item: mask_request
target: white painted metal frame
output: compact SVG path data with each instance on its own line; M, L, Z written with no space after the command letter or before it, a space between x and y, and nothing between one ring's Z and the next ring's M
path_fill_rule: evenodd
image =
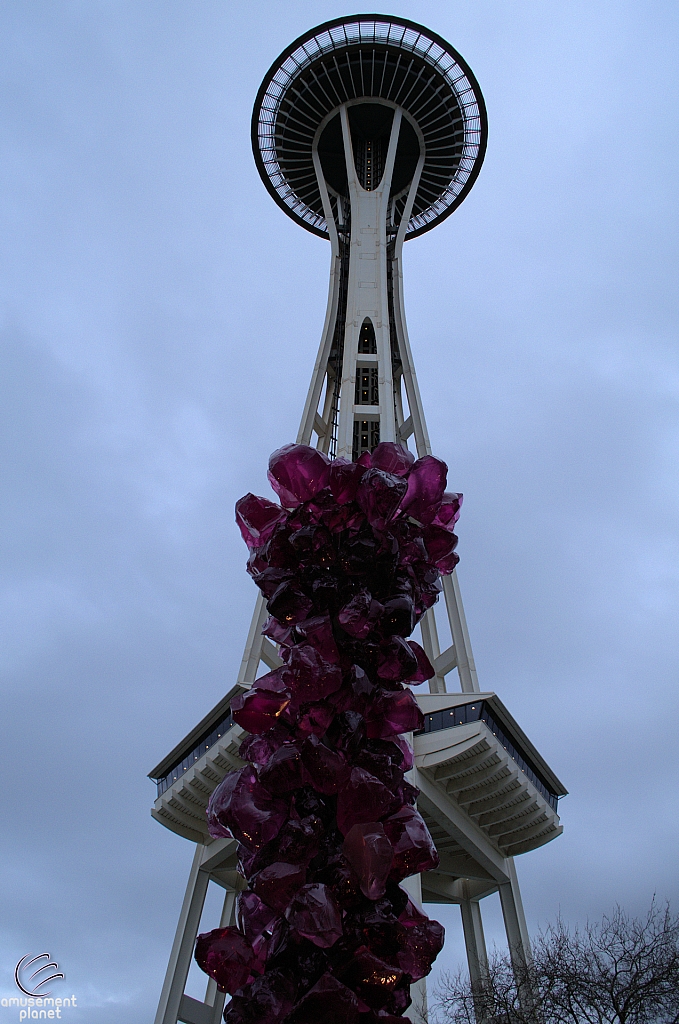
M246 885L235 870L236 841L223 839L207 845L197 844L154 1024L175 1024L179 1021L189 1024L220 1024L226 995L217 991L216 983L210 978L207 984L205 999L201 1002L187 995L185 989L209 883L213 881L226 889L219 927L225 927L235 923L235 902L238 891Z

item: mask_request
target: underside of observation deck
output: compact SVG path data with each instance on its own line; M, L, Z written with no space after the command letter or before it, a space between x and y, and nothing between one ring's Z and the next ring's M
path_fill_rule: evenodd
M425 731L414 736L415 781L421 793L418 803L442 859L439 869L422 877L424 899L433 902L457 902L456 878L476 880L484 891L494 886L504 876L504 859L540 847L562 833L556 801L567 791L495 695L489 692L473 697L464 694L422 695L417 698L425 718ZM158 796L151 814L163 825L180 836L204 845L212 842L207 829L206 809L211 793L226 775L244 765L237 753L245 732L231 720L226 697L204 721L211 732L198 736L195 730L149 775L157 781ZM236 687L227 697L233 697L244 688Z
M441 38L411 21L375 15L364 15L331 21L294 41L266 74L253 111L252 138L256 162L267 188L284 211L312 232L328 237L325 215L313 163L313 147L317 145L326 177L337 197L346 197L346 176L342 169L341 132L337 110L343 104L361 103L363 109L371 100L403 109L407 121L400 137L391 191L396 205L395 219L399 219L406 202L405 194L421 149L426 158L410 215L406 239L422 233L452 212L462 202L478 175L486 148L486 114L482 96L473 74L460 55ZM352 135L376 141L388 134L388 124L376 127L370 123L379 107L373 102L372 112L362 109L353 113Z

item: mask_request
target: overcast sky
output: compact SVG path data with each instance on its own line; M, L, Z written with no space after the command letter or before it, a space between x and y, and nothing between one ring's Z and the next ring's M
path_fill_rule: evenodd
M5 0L0 10L1 378L4 477L2 507L2 825L0 915L0 995L13 995L12 967L24 953L47 950L59 961L82 1008L68 1018L90 1024L138 1024L153 1018L194 848L149 817L155 790L145 776L235 681L255 594L233 517L233 502L248 490L269 494L265 473L269 452L294 438L322 328L330 247L289 220L266 193L251 159L249 121L258 85L272 61L297 35L325 20L354 11L355 3L185 0ZM420 21L450 41L472 66L487 100L489 149L480 177L463 206L442 226L405 246L405 291L410 333L434 450L450 464L449 486L464 492L459 575L482 688L496 691L571 792L561 806L564 836L516 861L531 931L562 915L571 924L599 916L617 902L639 914L656 894L679 908L677 762L679 627L677 256L677 61L679 9L673 0L393 0L388 11ZM454 968L462 954L458 908L430 908L450 934L440 963ZM501 937L496 897L484 903L489 939Z

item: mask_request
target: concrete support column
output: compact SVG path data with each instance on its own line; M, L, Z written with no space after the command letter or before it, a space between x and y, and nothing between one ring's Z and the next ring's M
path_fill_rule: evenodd
M443 588L450 628L457 659L457 666L462 692L471 693L479 693L480 689L473 656L456 573L454 569L453 573L442 578Z
M220 1024L226 994L218 991L216 982L210 977L207 986L204 1003L213 1008L213 1015L210 1024ZM219 927L224 928L235 924L236 898L238 894L233 890L227 890L224 901Z
M158 1008L154 1024L176 1024L187 978L209 881L209 873L199 870L204 849L203 845L197 845L191 869Z
M238 677L238 683L248 687L254 682L262 657L263 642L262 629L268 615L263 594L258 594Z
M488 960L479 901L464 899L460 903L460 907L471 982L475 986L481 986L487 978L488 966Z
M423 648L433 666L440 653L440 648L436 620L433 607L427 610L420 622ZM447 689L444 675L437 674L429 682L430 693L446 693Z
M529 974L532 961L530 942L513 858L508 858L506 863L509 882L500 884L499 891L510 956L522 1008L529 1013L534 1006L534 999Z
M473 995L476 1020L477 1024L484 1024L488 1016L484 996L488 975L488 960L479 901L463 897L460 906L469 972Z

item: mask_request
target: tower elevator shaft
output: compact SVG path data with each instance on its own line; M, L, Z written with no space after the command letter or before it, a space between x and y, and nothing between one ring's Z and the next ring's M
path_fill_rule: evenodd
M332 456L356 459L382 441L406 442L413 433L419 456L430 452L403 314L401 259L403 244L424 160L415 126L402 108L382 101L344 104L319 128L313 148L313 162L331 243L331 273L326 322L297 441L310 444L315 433L319 448ZM404 153L412 175L403 186ZM418 146L413 165L413 142Z

